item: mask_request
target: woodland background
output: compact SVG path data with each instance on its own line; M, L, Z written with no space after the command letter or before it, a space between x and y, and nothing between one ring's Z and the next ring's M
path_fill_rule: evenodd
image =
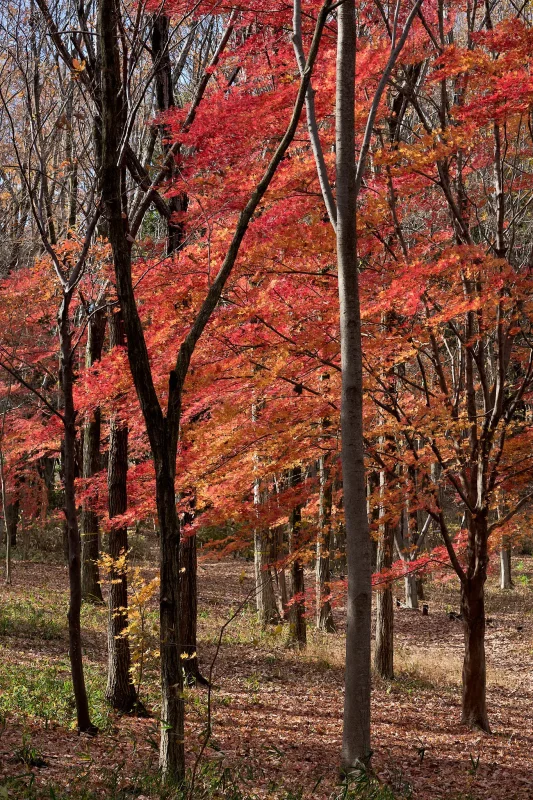
M16 0L0 10L0 474L6 585L0 590L0 797L211 797L480 798L531 798L531 555L533 326L532 291L533 21L529 3L425 0L416 3L263 1L246 3Z

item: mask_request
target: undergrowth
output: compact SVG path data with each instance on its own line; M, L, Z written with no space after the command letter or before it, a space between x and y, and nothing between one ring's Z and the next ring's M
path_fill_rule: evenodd
M76 717L69 663L65 661L58 664L24 664L24 666L0 658L0 685L2 689L0 696L0 715L6 719L23 720L29 718L41 720L46 728L53 722L73 729L76 723ZM99 666L86 662L84 666L91 718L94 724L103 731L110 726L110 710L105 700L105 679Z

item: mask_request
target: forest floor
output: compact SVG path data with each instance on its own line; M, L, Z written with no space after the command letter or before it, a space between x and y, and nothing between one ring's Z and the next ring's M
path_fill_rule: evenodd
M391 787L391 792L368 797L469 800L532 800L533 788L533 560L525 558L515 564L516 589L503 593L490 581L487 606L488 703L493 735L470 731L460 724L461 622L450 620L447 611L459 609L456 581L426 585L429 616L402 608L395 608L395 680L373 682L373 766L379 778ZM147 719L120 718L109 712L104 701L106 662L105 607L83 606L85 666L94 722L102 729L96 738L79 737L74 730L67 648L67 571L62 565L14 562L12 586L0 588L0 798L136 798L140 800L156 797L154 785L142 777L157 772L157 681L148 656L142 692L155 716ZM194 797L261 798L326 798L344 796L336 783L341 741L344 643L342 633L325 635L310 630L308 649L302 653L287 649L285 626L261 632L251 608L247 606L225 630L215 667L212 698L213 734L205 754ZM221 627L251 589L251 563L230 561L199 565L199 653L202 670L207 674ZM198 687L187 692L188 763L193 763L206 729L207 691ZM340 631L343 625L343 609L336 610Z

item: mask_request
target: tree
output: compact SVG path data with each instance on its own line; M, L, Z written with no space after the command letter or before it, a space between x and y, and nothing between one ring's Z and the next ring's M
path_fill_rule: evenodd
M328 12L327 4L320 12L304 76L301 82L291 119L285 133L261 179L252 192L240 215L225 257L179 350L174 369L170 370L166 413L162 408L156 390L132 281L132 251L127 219L122 203L120 157L121 138L124 134L126 119L125 94L122 106L117 107L116 98L120 96L121 78L118 37L119 10L114 0L101 0L98 10L98 28L101 64L102 132L102 173L100 177L108 227L108 234L113 254L117 291L124 319L130 367L142 410L151 447L156 476L156 496L161 548L160 630L161 642L162 717L160 766L165 777L182 779L184 772L182 673L180 664L179 625L180 580L179 545L180 534L175 495L176 460L183 388L195 347L217 305L227 280L233 269L245 232L279 165L296 131L321 34Z

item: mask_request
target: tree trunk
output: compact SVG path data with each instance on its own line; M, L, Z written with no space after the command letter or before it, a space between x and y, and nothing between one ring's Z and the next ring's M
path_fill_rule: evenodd
M48 508L51 509L56 507L57 499L55 491L55 471L56 459L54 458L45 456L39 459L37 463L37 468L46 488L46 492Z
M5 554L5 584L10 585L12 580L11 575L11 539L7 524L8 514L8 506L6 498L6 487L4 465L4 457L2 449L0 447L0 484L2 511L4 520L5 538L6 549ZM5 420L5 414L2 426L2 440L3 438L3 431Z
M514 588L513 585L511 568L512 550L510 546L504 546L500 551L500 585L501 589L510 589Z
M183 674L180 655L182 651L180 640L180 593L181 589L180 560L180 535L179 522L176 510L175 481L175 459L167 452L162 459L156 459L156 496L160 533L160 627L161 683L162 696L161 717L160 767L165 777L181 780L185 772Z
M98 516L86 500L82 505L81 526L82 556L82 599L87 602L103 603L98 564L99 552L99 525ZM100 445L101 415L100 408L95 408L84 425L83 444L82 475L84 479L89 479L100 471ZM106 319L105 307L91 315L89 319L85 366L90 367L101 358L103 348Z
M478 727L485 731L490 732L486 703L486 678L485 633L484 585L484 577L477 576L472 578L467 578L461 585L461 612L463 619L465 649L462 676L462 723L472 727Z
M6 542L8 537L11 549L12 548L17 546L17 533L19 518L19 514L20 502L18 498L15 501L7 504L6 509L6 518L5 522L6 534Z
M305 589L304 576L304 568L300 551L302 546L301 535L301 506L297 505L290 514L289 523L289 549L295 556L292 561L291 567L292 587L292 602L289 608L289 630L288 645L302 649L306 647ZM292 470L291 479L291 486L299 484L302 479L301 467L296 467Z
M409 573L404 576L405 600L406 607L410 609L418 609L418 585L416 573ZM407 560L405 565L409 566L409 561Z
M378 587L376 594L376 625L374 663L374 667L377 674L384 679L392 679L394 675L393 661L394 657L394 617L392 585L389 583L382 587ZM377 561L376 570L379 574L381 570L390 568L393 562L394 534L394 527L390 522L386 522L381 528L377 551Z
M152 58L155 70L156 101L159 113L164 113L175 106L172 81L172 65L169 52L169 17L159 11L153 18L152 41ZM167 254L171 254L180 249L184 238L185 230L183 222L177 219L180 213L187 211L188 203L187 193L181 192L173 195L167 200L170 213L167 222ZM161 124L160 128L163 152L167 154L169 147L165 126ZM173 177L173 168L171 164L168 171L168 180L171 181Z
M346 525L347 571L348 582L345 687L342 756L342 768L347 773L368 763L370 758L371 614L371 548L366 503L366 486L364 462L363 417L362 351L358 274L356 222L355 141L355 71L356 33L354 0L345 0L338 9L336 124L337 249L340 316L342 385L341 405L342 467L343 493Z
M336 629L330 602L327 598L330 590L331 571L330 564L330 553L332 540L331 525L332 495L332 485L324 457L321 457L319 466L320 474L319 523L317 532L316 555L316 591L317 613L316 620L317 628L326 632L333 633Z
M116 575L112 569L108 603L108 674L106 692L106 700L117 710L123 713L144 712L131 677L131 660L129 640L123 633L128 623L128 609L127 572L121 569ZM126 425L121 426L115 414L110 421L108 464L108 511L110 520L125 513L127 509L128 429ZM115 560L128 552L128 541L127 526L112 527L109 533L109 555ZM121 315L119 311L110 314L110 348L125 345L125 339Z
M110 585L108 603L108 674L106 692L106 700L119 712L130 713L138 708L138 700L136 690L131 677L131 661L129 641L124 632L128 622L127 574L125 570L112 571L110 575ZM110 424L108 475L108 508L110 520L114 517L126 513L127 507L128 430L126 426L120 426L115 416ZM109 533L109 556L115 560L128 552L128 538L126 526L112 527Z
M73 398L73 356L69 316L70 295L65 295L60 310L58 320L61 353L60 360L60 379L64 405L63 416L64 434L63 451L64 461L63 470L65 506L64 510L69 549L69 604L68 617L69 639L69 653L77 716L77 724L79 731L93 734L98 730L91 724L83 669L80 614L82 598L81 587L81 545L77 519L75 489L76 453L76 416Z
M283 618L288 618L288 607L289 599L286 576L285 565L280 567L276 567L276 577L279 589L280 609ZM274 564L280 558L285 559L286 555L286 548L284 540L285 529L285 525L280 525L274 532L274 537L276 556L273 560Z
M197 539L195 534L191 536L182 536L181 543L181 556L180 560L182 572L180 592L180 610L181 640L182 653L187 656L183 663L184 671L190 683L199 683L206 686L208 682L200 673L197 651Z
M256 596L256 604L259 622L263 627L272 624L277 624L280 620L270 571L268 563L268 557L270 549L270 545L267 532L256 529L254 532L254 558L255 574Z

